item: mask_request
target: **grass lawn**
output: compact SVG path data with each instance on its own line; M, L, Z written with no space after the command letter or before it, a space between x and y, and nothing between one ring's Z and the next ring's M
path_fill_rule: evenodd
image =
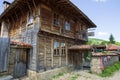
M108 77L112 75L113 75L113 73L119 70L120 70L120 62L118 62L110 66L105 68L100 75L100 76L104 77Z

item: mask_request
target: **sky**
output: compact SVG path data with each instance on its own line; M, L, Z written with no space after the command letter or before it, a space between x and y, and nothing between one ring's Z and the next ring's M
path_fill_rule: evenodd
M95 34L94 38L104 39L105 40L109 40L109 37L111 33L114 36L115 40L120 42L120 27L119 29L120 23L120 0L71 0L74 4L88 16L97 26L98 27L94 30ZM3 9L3 1L5 0L0 0L0 13L2 13ZM14 0L8 0L7 1L11 2Z

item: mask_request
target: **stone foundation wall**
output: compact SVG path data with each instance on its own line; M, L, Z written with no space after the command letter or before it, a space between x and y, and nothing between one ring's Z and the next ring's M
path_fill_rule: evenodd
M41 73L38 73L34 71L28 70L28 76L30 80L47 80L57 74L63 72L68 72L73 70L73 69L72 65L71 67L64 67L58 68L51 70L46 71Z
M91 66L91 71L94 73L101 73L102 71L100 68L100 57L92 57Z
M102 58L102 65L100 62L100 57L92 57L91 64L91 71L94 73L99 73L97 74L102 73L102 70L106 67L114 64L114 63L119 61L119 57L117 55L115 56L110 56L110 59L108 59L108 56L101 56ZM105 58L106 58L106 59L105 60Z

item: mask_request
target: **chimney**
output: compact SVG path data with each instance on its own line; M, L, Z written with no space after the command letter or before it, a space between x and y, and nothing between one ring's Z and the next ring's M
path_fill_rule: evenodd
M4 0L3 5L4 3L4 10L6 10L9 6L11 3L5 0Z

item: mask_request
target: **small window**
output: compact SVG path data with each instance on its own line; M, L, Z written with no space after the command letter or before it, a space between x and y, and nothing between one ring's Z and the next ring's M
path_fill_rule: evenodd
M68 21L66 21L65 26L66 30L70 30L70 22Z
M59 15L55 13L54 14L54 25L56 26L60 26L59 17Z
M59 52L60 43L56 41L54 41L54 54L55 56L59 56L60 55Z
M28 21L28 25L29 24L33 23L34 18L32 13L29 13Z
M61 43L61 55L64 56L66 52L65 51L65 43Z

